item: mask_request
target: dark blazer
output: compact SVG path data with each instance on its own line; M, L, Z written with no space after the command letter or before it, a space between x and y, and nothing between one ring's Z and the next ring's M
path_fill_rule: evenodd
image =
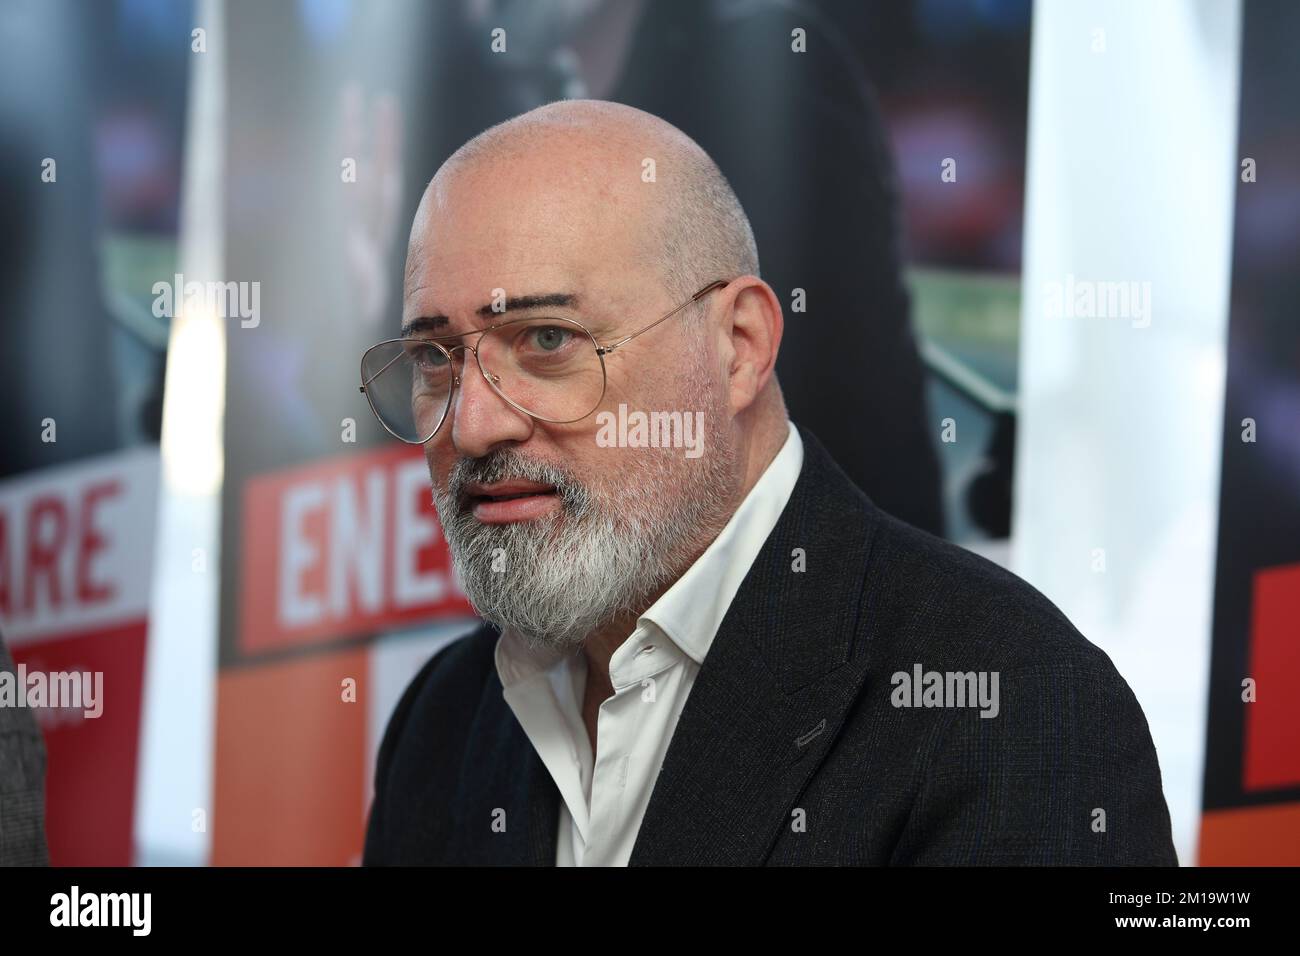
M32 866L49 864L44 825L44 783L46 760L44 744L31 710L23 708L0 707L0 866ZM14 672L14 665L0 636L0 671Z
M1086 640L1050 602L1025 582L980 557L904 524L879 510L852 484L811 434L801 428L806 458L792 497L733 601L684 706L634 846L631 864L1177 864L1155 750L1139 703L1106 654ZM380 748L364 857L365 864L554 864L560 796L504 697L492 656L498 632L486 626L440 651L413 680L394 712ZM999 714L983 719L977 709L896 707L893 674L925 671L999 672ZM505 811L505 830L492 824ZM796 570L800 548L807 568Z

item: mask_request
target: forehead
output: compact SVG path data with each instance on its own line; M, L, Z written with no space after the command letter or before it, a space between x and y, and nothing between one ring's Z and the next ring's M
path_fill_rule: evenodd
M461 170L429 187L413 225L406 272L404 314L436 308L444 312L476 309L492 297L493 290L504 289L507 296L561 291L606 290L629 283L643 268L640 195L617 182L595 179L580 170L522 163Z

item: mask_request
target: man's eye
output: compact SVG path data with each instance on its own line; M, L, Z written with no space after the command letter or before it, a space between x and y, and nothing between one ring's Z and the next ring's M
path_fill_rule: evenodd
M566 329L550 326L531 328L528 343L531 347L548 352L557 350L567 343L574 333Z
M418 367L426 369L435 369L444 367L448 364L446 355L436 348L429 346L417 346L412 348L412 359Z

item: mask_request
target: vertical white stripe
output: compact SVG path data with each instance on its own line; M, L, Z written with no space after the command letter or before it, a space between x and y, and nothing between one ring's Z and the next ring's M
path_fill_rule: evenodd
M1108 652L1144 707L1157 747L1181 862L1192 863L1199 815L1212 604L1233 210L1237 183L1236 132L1239 67L1240 4L1234 0L1103 0L1087 4L1039 0L1034 13L1029 132L1013 567L1062 608L1088 638ZM1049 283L1077 280L1151 283L1150 325L1137 318L1066 317L1048 314Z
M225 320L216 315L184 315L178 307L184 291L177 288L178 314L171 327L163 413L162 474L153 594L147 648L142 735L135 820L137 864L203 865L210 857L220 544L220 502L223 462ZM225 6L223 0L196 0L194 26L206 29L206 53L190 53L190 79L181 199L180 267L187 280L214 281L223 278L225 175ZM196 832L191 825L195 810L204 812L207 830ZM202 560L204 571L194 570L195 560Z

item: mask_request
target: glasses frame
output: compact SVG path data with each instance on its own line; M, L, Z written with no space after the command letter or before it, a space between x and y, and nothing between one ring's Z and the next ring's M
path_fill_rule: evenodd
M587 327L576 320L563 317L546 317L551 320L573 326L584 334L592 344L599 359L602 372L602 391L590 410L577 418L558 420L538 415L520 406L501 391L498 378L483 368L477 347L462 342L447 348L435 338L417 339L402 337L385 340L369 347L362 355L360 392L364 394L373 414L388 433L406 444L423 445L433 438L444 424L462 377L455 372L454 353L463 349L473 353L481 375L496 394L514 409L536 420L556 424L567 424L582 420L594 413L603 399L608 382L604 357L680 312L713 291L727 286L732 280L718 279L705 286L684 302L646 326L607 345L601 345ZM439 421L426 438L415 440L407 439L393 431L378 411L368 386L402 356L401 352L372 375L366 378L365 359L373 350L383 346L418 341L442 351L452 365L452 383ZM480 336L504 327L537 320L538 316L527 316L510 320L470 332L440 337L450 339L476 334Z

